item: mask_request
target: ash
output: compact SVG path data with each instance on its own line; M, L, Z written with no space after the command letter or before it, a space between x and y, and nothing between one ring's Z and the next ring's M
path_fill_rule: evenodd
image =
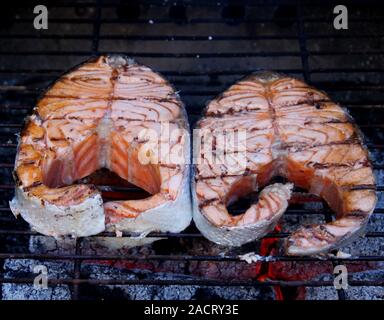
M384 288L380 286L358 286L360 287L349 286L345 291L348 300L384 300ZM332 300L339 299L336 290L332 287L306 287L306 300ZM349 277L351 281L352 280L366 280L364 279L376 280L378 281L384 279L384 268L383 268L379 270L372 270L360 272L355 273ZM318 280L331 281L334 279L329 275L325 275L316 279ZM384 267L382 264L381 267Z
M2 300L69 300L71 297L71 293L67 285L59 285L45 289L36 288L31 284L2 284ZM22 260L6 260L4 266L4 272L5 278L26 277L37 276L33 272L34 266L41 264L35 260L24 259ZM48 279L69 278L71 268L73 268L70 263L44 262L43 265L47 267L48 273Z
M97 299L104 300L117 299L140 300L180 300L203 299L215 299L232 300L236 299L253 300L267 300L274 299L274 293L272 288L256 287L211 287L187 285L171 285L167 286L147 285L95 285L85 284L80 286L79 299ZM188 276L181 274L186 265L172 266L172 273L162 272L153 272L137 268L130 270L109 265L104 265L97 261L89 262L83 261L81 269L81 277L89 279L110 279L119 280L123 279L136 280L142 279L151 280L197 280L198 276ZM27 259L20 260L8 259L4 265L4 277L11 278L19 278L34 277L33 269L36 265L43 264L48 270L48 284L50 279L69 279L73 276L74 262L45 261L41 263L35 260ZM45 289L37 289L28 284L3 284L2 289L2 296L4 300L72 300L72 285L52 285ZM33 253L71 254L75 252L75 241L71 239L57 241L53 238L41 236L31 236L28 250ZM117 253L122 254L135 253L140 254L154 252L150 245L133 248L119 248L114 252L100 245L98 241L90 238L83 241L82 254L110 254ZM163 266L164 271L168 269ZM154 267L159 268L159 264Z
M96 288L94 287L85 288L83 293L89 294L91 290L95 290L96 297L103 299L124 298L134 300L180 300L203 299L223 299L227 300L244 299L248 300L261 299L273 299L273 293L269 291L266 295L264 291L258 288L232 287L216 287L188 286L173 285L167 286L142 285L130 286L125 286L118 285L114 286L104 286ZM88 265L83 270L89 274L89 278L94 279L133 279L172 280L191 280L191 277L180 275L156 273L158 274L140 272L134 273L130 273L114 268Z

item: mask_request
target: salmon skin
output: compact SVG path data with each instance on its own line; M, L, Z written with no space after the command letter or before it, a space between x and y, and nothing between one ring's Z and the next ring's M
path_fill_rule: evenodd
M102 56L90 60L61 77L47 90L38 102L33 114L28 119L20 137L14 172L16 183L16 194L10 205L15 216L19 214L37 231L43 234L56 237L71 235L77 237L97 234L105 230L135 232L143 234L153 231L168 232L179 232L188 226L192 217L190 194L190 138L186 112L177 94L164 78L150 69L122 56ZM138 200L103 202L101 195L94 185L73 184L101 168L106 168L151 194L149 198Z
M193 158L199 159L195 165L192 191L194 220L199 230L209 239L221 245L238 246L262 237L273 228L287 207L293 184L323 198L337 214L335 221L323 224L301 227L286 239L285 247L287 255L316 255L340 247L362 232L376 204L375 180L370 161L359 131L346 111L334 102L324 93L298 80L277 73L264 71L255 73L233 85L226 91L208 104L203 118L198 122L199 136L195 144L199 145ZM234 216L228 212L227 206L239 198L264 187L258 201L242 214ZM277 176L285 177L290 183L266 186L271 178ZM237 133L237 144L226 143L224 148L218 147L220 141L226 141L233 132Z

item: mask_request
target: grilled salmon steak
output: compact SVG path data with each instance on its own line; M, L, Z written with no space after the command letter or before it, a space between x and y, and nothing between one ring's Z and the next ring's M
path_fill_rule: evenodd
M362 232L376 204L375 181L367 150L364 146L359 132L348 113L322 92L298 80L271 72L258 72L238 82L208 104L204 117L198 124L199 131L194 158L196 159L193 190L194 220L200 231L209 239L219 244L231 246L238 246L262 237L267 232L272 230L287 207L293 184L323 198L337 214L336 219L329 223L301 227L286 240L286 252L290 255L309 255L323 253L342 245ZM230 214L227 208L230 204L264 186L257 203L252 204L249 209L239 215ZM266 186L271 178L277 176L285 177L290 183Z
M174 90L163 77L149 69L121 56L104 56L88 61L63 76L48 89L39 101L20 136L15 166L16 194L10 205L14 214L20 214L37 232L57 237L66 235L85 236L100 233L103 229L133 232L168 231L179 232L189 225L192 216L190 205L189 174L190 140L186 115L183 105ZM95 186L74 183L101 168L107 168L126 180L152 194L148 199L103 202L101 195Z

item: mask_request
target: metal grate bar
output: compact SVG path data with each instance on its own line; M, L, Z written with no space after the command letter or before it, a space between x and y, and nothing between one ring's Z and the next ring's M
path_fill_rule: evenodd
M309 83L311 83L311 79L309 67L308 58L309 53L307 49L306 42L306 36L304 28L304 23L302 19L303 14L302 13L302 9L300 4L298 4L296 8L296 13L298 21L297 22L297 28L301 59L303 71L304 80Z
M239 256L209 255L155 255L151 254L142 256L136 255L115 255L99 254L95 255L75 254L45 254L23 253L0 253L0 259L23 259L46 260L58 260L63 261L67 260L80 261L90 260L95 261L101 260L122 261L128 260L137 261L153 260L160 261L201 261L224 262L238 262L247 263L239 258ZM384 257L380 256L355 256L343 258L332 256L327 257L327 261L323 258L311 257L271 256L261 257L259 262L314 262L335 261L340 263L345 262L360 262L364 261L379 262L384 261Z
M261 23L291 22L294 23L298 20L296 18L282 17L275 17L271 18L245 18L240 21L235 21L244 24ZM148 24L148 19L141 19L109 18L101 18L100 22L104 24ZM50 23L65 24L90 24L94 22L94 18L50 18ZM220 18L191 18L187 20L189 24L227 24L232 21ZM349 17L349 22L358 23L375 23L382 22L382 19L373 17L369 18ZM303 23L333 23L333 18L326 19L324 18L309 18L303 17ZM156 18L155 23L158 24L175 24L175 20L168 18ZM26 18L16 17L13 21L17 23L33 23L33 18ZM366 36L370 38L376 36L368 34ZM340 35L340 37L352 37L354 36ZM317 33L310 36L316 37Z
M167 233L153 232L149 234L148 233L147 237L158 237L175 238L173 237L180 238L200 238L203 236L199 233ZM39 235L39 233L29 230L20 230L4 229L0 229L0 235ZM282 239L288 237L291 233L282 232L278 233L270 233L264 236L264 238L280 238ZM369 232L365 234L365 237L370 238L384 238L384 232ZM116 234L112 232L103 232L95 236L89 236L92 237L116 237ZM127 232L123 232L122 235L124 237L139 236L136 234Z
M198 286L219 286L223 287L236 286L246 287L261 286L303 287L328 287L334 285L332 281L294 281L272 280L259 281L255 280L239 281L232 281L224 280L226 281L201 279L187 280L162 280L142 279L138 280L124 279L49 279L49 285L67 284L71 285L75 283L78 284L105 285L149 285L164 286L175 285ZM351 287L358 286L376 286L374 287L384 286L384 281L382 280L377 281L361 280L352 280L348 283ZM29 278L0 278L0 283L16 283L20 284L25 283L33 283L33 279Z
M131 52L119 51L97 51L101 54L123 54L129 56L134 56L138 58L198 58L202 59L211 58L229 58L274 57L289 57L302 56L302 53L293 51L288 52L279 51L257 52L229 52L201 53L197 52L193 53L174 53L170 52L166 53ZM0 56L52 56L89 56L93 54L93 51L37 51L12 51L2 50L0 52ZM378 51L356 51L350 52L341 50L339 51L307 51L307 55L318 56L333 56L356 55L384 55L384 51L376 50Z
M73 269L74 280L80 280L81 278L81 273L80 275L81 270L81 266L82 260L77 260L77 258L74 262L74 271ZM71 296L72 300L79 300L79 283L75 282L74 281L72 288L72 294ZM75 253L77 256L81 255L81 250L82 238L77 238L76 241L75 249Z
M44 40L48 39L53 40L119 40L146 41L209 41L207 42L216 41L241 41L264 40L298 39L296 35L287 34L271 35L243 36L204 36L196 36L192 35L188 36L181 36L177 35L173 36L161 35L154 35L146 36L142 35L116 34L104 34L97 37L94 34L90 35L61 34L63 35L51 34L0 34L0 39L35 39ZM306 33L305 35L305 39L376 39L374 38L380 39L384 37L384 34L363 34L353 35L321 34L323 35ZM99 22L94 25L101 24L104 23L102 19L96 19L95 20Z
M221 70L210 70L198 71L190 70L186 71L162 70L158 70L161 74L169 76L218 76L237 75L241 76L249 73L255 71L253 67L252 69ZM339 73L380 73L384 72L384 68L317 68L313 68L311 71L312 74ZM58 75L62 74L66 70L62 69L9 69L3 68L5 69L0 69L0 74L15 74L19 73L34 74L51 74ZM302 73L302 69L282 69L276 68L275 71L280 72L292 74L297 73Z
M235 5L240 5L248 7L259 7L283 5L296 5L298 0L262 0L256 2L252 0L238 0ZM91 7L95 6L95 1L82 2L72 1L57 1L47 3L52 8L60 8L83 7ZM208 7L220 7L233 5L233 0L222 0L218 6L217 1L211 0L194 0L193 5ZM143 1L142 5L150 5L160 7L169 7L168 3L161 0L154 0L150 1ZM349 4L358 4L364 6L379 4L377 0L365 0L363 4L360 0L350 0ZM112 0L102 4L102 8L114 8L122 2L119 0ZM319 0L312 0L310 4L322 7L328 7L330 3ZM22 3L18 7L25 8L29 8L33 5L26 3ZM187 6L191 5L190 1L179 1L179 3ZM305 2L301 2L301 6L305 4Z
M136 52L114 51L99 51L100 54L123 54L129 56L134 56L138 58L199 58L203 59L206 58L228 58L251 57L273 57L282 56L286 57L295 56L300 56L300 52L282 52L278 51L264 52L232 52L198 53L200 52L192 53L174 53L170 52L166 53L152 52ZM1 50L0 55L35 56L41 55L42 56L89 56L93 54L93 52L87 51L21 51L11 51ZM345 54L345 52L338 52L339 55ZM364 52L361 54L369 54ZM380 51L375 53L380 54ZM325 53L318 53L322 55Z
M92 52L94 55L98 53L99 47L100 32L101 22L100 23L101 15L101 10L102 0L97 0L96 14L95 17L93 29L92 42Z

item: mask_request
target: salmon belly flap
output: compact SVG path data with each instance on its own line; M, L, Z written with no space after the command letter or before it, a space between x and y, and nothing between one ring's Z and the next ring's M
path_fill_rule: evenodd
M99 233L106 229L135 232L166 231L180 231L188 225L191 219L189 184L189 139L188 124L183 106L175 92L165 79L148 68L121 56L102 56L85 63L60 78L45 93L39 101L21 134L15 166L16 194L10 205L15 215L20 214L39 232L57 237L66 235L85 236ZM103 202L101 195L93 185L78 184L79 180L102 168L107 168L126 180L152 194L149 198L137 200ZM168 213L164 208L175 208L176 212Z
M364 146L357 128L345 110L331 101L327 95L301 81L271 72L258 72L238 82L208 104L204 116L197 125L200 132L198 147L194 156L200 160L196 164L193 190L195 223L203 234L213 241L223 245L236 246L260 238L273 228L287 207L293 184L323 198L337 214L336 220L327 224L301 227L286 240L287 255L308 255L326 252L343 244L362 231L375 207L376 202L375 181L367 150ZM253 204L243 214L235 215L228 212L228 206L234 201L267 185L273 176L282 176L290 182L285 184L278 183L265 187L259 195L258 202Z

